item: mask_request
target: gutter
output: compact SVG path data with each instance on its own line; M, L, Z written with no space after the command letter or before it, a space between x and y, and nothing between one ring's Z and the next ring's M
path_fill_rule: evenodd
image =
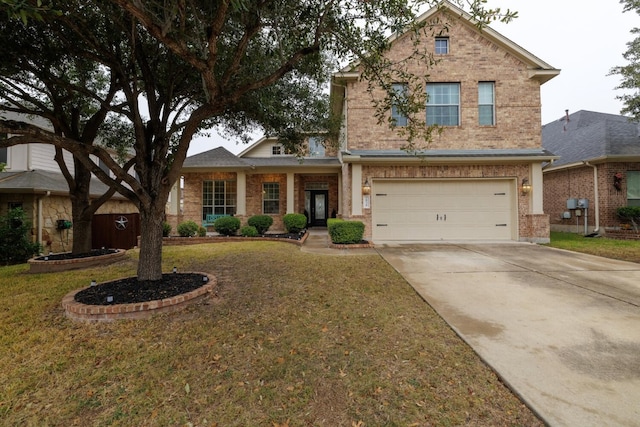
M592 233L598 233L600 229L599 220L600 222L599 205L599 200L598 179L597 166L591 164L586 160L583 164L592 168L593 168L594 176L594 199L595 211L594 209L595 228Z

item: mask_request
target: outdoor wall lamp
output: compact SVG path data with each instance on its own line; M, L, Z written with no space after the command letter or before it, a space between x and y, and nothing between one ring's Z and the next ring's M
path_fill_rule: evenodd
M364 184L362 188L362 194L365 195L370 195L371 191L371 187L369 183L368 178L366 178Z
M532 187L530 183L529 182L528 178L523 178L521 188L522 194L528 194L531 190Z

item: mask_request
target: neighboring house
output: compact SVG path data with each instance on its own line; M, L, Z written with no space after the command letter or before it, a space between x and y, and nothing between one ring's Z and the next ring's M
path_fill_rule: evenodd
M624 116L586 111L579 111L572 114L566 114L560 119L543 126L543 146L560 157L552 163L546 166L543 171L544 183L544 211L550 214L551 229L555 231L568 231L589 234L593 233L608 234L620 229L621 222L617 216L616 211L619 207L630 206L640 206L640 129L639 124Z
M428 51L434 52L438 63L430 70L422 63L409 70L416 75L427 75L426 90L430 95L424 116L427 123L444 125L444 132L433 139L427 149L415 155L401 149L406 143L397 130L377 123L370 93L357 68L348 67L334 74L331 89L336 111L344 120L339 150L317 152L319 137L311 138L306 157L301 161L284 153L275 139L262 139L237 156L221 148L189 157L184 164L184 211L180 217L176 207L170 212L172 221L191 219L202 222L209 213L232 214L243 218L263 213L275 216L274 228L281 226L283 213L307 213L310 225L323 225L329 215L365 222L365 238L375 243L441 240L491 240L549 242L549 216L543 212L542 165L555 157L541 146L540 86L560 72L490 28L477 29L466 12L445 1L441 7L431 9L418 19L426 21L441 19L442 33L424 38ZM402 59L413 46L410 34L393 36L389 57ZM392 109L396 125L404 126L404 118ZM397 82L398 89L403 90L403 82ZM373 96L384 96L381 90Z
M27 219L32 225L32 240L41 243L45 252L62 252L71 250L73 242L73 224L68 229L69 224L61 221L71 221L72 216L68 185L54 159L55 150L52 145L33 143L0 148L0 163L6 164L4 172L0 172L0 215L5 215L9 209L20 207L25 211ZM93 234L94 248L117 246L122 249L121 242L134 242L127 249L134 246L138 232L134 225L139 221L137 207L117 193L94 214ZM95 177L91 184L92 196L98 197L106 191L106 186ZM123 215L127 221L126 231L117 229L114 220ZM64 152L65 162L73 175L73 160L70 153ZM133 234L133 240L129 239L128 233Z

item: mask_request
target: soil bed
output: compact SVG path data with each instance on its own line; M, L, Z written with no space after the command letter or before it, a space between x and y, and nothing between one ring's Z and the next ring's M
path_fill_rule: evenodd
M77 293L74 298L77 302L89 305L108 305L138 303L165 299L190 292L208 283L207 277L197 273L168 273L163 275L161 281L138 281L135 276L101 284L87 288Z
M85 258L106 255L116 253L118 252L118 249L93 249L89 252L77 254L73 254L69 252L54 254L45 255L35 258L35 260L40 261L50 261L65 260Z

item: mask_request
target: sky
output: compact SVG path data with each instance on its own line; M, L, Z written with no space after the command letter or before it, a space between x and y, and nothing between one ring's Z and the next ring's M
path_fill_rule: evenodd
M581 110L587 110L605 113L619 114L624 105L615 97L624 93L614 88L621 82L619 76L609 74L611 68L626 64L622 56L633 37L631 29L640 26L640 16L633 12L623 13L623 5L617 0L488 0L487 6L518 11L518 18L507 24L495 23L490 27L553 67L561 70L561 74L541 86L542 125L564 117L565 109L571 113ZM210 136L197 138L192 141L188 154L192 155L221 146L236 154L246 149L247 145L223 138L213 131ZM255 132L255 141L260 138L261 134Z

